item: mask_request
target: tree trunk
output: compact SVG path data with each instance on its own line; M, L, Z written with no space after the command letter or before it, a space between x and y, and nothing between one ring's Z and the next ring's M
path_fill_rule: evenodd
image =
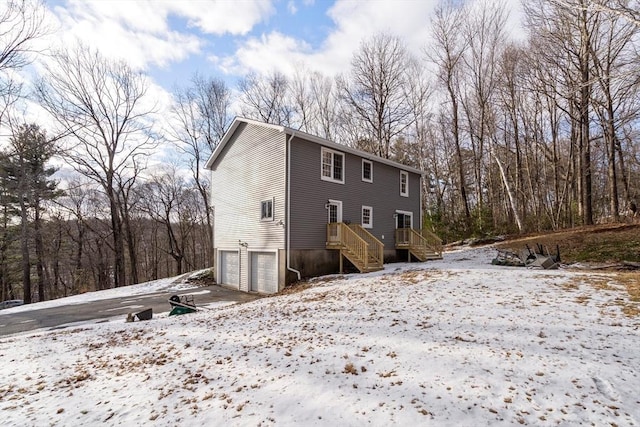
M23 299L25 304L29 304L32 302L31 287L30 257L29 248L29 229L27 209L23 194L19 194L20 202L19 202L21 213L21 243L22 265L23 289Z
M499 169L504 187L509 199L509 203L514 217L514 219L518 228L519 232L523 232L523 227L516 201L513 191L510 185L503 166L501 162L498 157L493 152L492 154L494 159Z
M113 276L114 280L114 287L126 286L126 279L124 249L124 240L122 230L122 222L120 216L115 195L112 186L111 181L108 186L112 188L107 188L110 206L112 231L114 248L114 267L113 265L114 272Z
M44 254L44 248L42 236L40 212L41 214L41 209L39 200L34 200L34 235L35 243L36 265L38 296L38 301L46 301L45 288Z
M135 284L139 283L138 262L135 237L132 229L129 210L126 199L123 203L126 205L123 208L123 217L124 229L126 233L127 237L127 245L129 257L130 265L130 278L131 284Z
M590 62L589 57L591 39L587 27L587 7L582 11L581 34L580 59L581 86L580 91L580 128L579 130L580 138L579 142L581 151L581 195L583 207L583 225L593 225L592 197L591 152L589 118L589 107L591 95L590 69L589 66Z
M448 90L452 104L452 129L458 163L458 170L461 199L463 203L465 214L465 220L467 231L470 229L471 221L471 217L467 193L466 192L466 182L464 170L463 160L460 142L459 129L459 117L458 119L459 110L458 103L453 90L450 84L447 85Z

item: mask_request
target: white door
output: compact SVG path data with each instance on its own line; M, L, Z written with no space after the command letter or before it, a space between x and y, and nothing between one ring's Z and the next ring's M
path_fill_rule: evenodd
M400 211L396 211L396 244L409 244L409 231L412 227L412 212Z
M277 263L277 258L275 253L263 252L251 252L251 277L250 290L262 293L278 293Z
M238 286L239 284L239 253L236 251L220 251L220 283L225 285Z
M328 213L328 223L333 223L342 222L342 202L335 200L329 200L326 206Z
M327 221L329 224L333 224L342 222L342 202L335 200L329 200L326 206L327 211L328 215ZM332 243L341 242L340 229L337 225L328 228L328 234L327 236L328 242Z

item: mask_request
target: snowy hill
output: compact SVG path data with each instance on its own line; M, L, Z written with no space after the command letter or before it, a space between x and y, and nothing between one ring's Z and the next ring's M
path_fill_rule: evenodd
M385 271L370 274L320 278L303 291L236 305L211 307L198 313L174 317L162 315L147 322L126 323L121 319L64 330L23 334L0 340L0 410L3 425L226 425L331 426L446 425L458 426L501 425L640 425L640 318L624 317L620 304L633 304L613 276L562 270L547 271L489 265L495 251L485 248L446 253L444 260L419 264L390 264Z

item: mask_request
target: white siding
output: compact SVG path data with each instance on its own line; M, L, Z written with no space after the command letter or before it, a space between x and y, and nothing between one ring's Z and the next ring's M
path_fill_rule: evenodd
M258 248L266 250L284 249L285 241L285 160L285 134L269 127L248 126L243 123L237 129L231 139L212 166L212 183L211 204L214 210L214 244L216 248L228 249L235 247L240 250L240 290L249 291L248 263L249 261L248 250ZM261 202L265 200L273 200L273 221L261 221Z

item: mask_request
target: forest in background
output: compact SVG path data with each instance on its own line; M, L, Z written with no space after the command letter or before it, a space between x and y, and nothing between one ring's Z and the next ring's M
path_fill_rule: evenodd
M215 76L197 75L174 92L171 112L158 112L145 76L82 45L46 54L45 70L34 85L25 85L19 74L41 54L31 46L44 33L42 4L32 0L9 0L0 13L0 127L10 133L0 155L0 205L2 209L0 236L0 300L20 298L30 302L161 278L212 265L212 211L207 208L211 185L203 165L236 115L295 128L423 170L423 224L448 241L466 237L560 229L622 220L637 203L640 192L640 39L640 17L637 0L532 0L523 3L526 36L515 40L508 32L506 8L497 3L442 2L425 24L433 28L420 56L411 55L401 37L383 32L361 42L346 73L330 77L313 70L313 64L301 64L291 76L276 70L244 76L234 88ZM26 123L20 106L27 100L45 110L52 120L47 125ZM157 162L152 155L169 144L181 161Z

